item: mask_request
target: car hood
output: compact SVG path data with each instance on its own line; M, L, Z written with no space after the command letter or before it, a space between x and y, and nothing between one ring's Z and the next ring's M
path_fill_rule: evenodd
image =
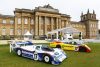
M67 57L66 53L62 50L58 48L53 49L56 51L54 51L54 55L61 63L66 57L67 59Z

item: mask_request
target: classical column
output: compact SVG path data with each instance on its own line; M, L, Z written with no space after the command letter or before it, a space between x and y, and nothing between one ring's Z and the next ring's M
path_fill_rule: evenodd
M68 27L68 21L66 19L66 27Z
M22 35L24 35L24 17L21 17L21 22L22 28L21 32L22 30Z
M35 34L37 37L38 33L38 16L35 16Z
M43 35L45 35L45 17L43 15Z
M60 25L59 18L58 19L58 29L60 29Z
M53 29L53 18L51 16L51 32Z
M16 15L15 17L15 25L14 29L15 27L14 32L15 30L14 35L17 35L17 29L18 19Z
M39 35L41 35L41 16L39 16L39 21L38 26L39 24L39 30L38 28L39 32L38 30Z
M64 24L64 26L65 28L67 23L65 19Z
M62 26L61 25L61 18L59 18L59 30Z
M56 18L56 29L58 29L58 18Z
M29 32L31 32L30 28L31 18L29 16L28 21L28 26Z
M47 30L47 26L46 22L47 22L46 16L43 18L45 18L44 21L44 26L45 24L44 30L46 36Z

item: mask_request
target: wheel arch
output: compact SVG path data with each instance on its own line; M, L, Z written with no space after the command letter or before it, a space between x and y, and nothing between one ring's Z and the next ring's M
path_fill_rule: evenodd
M45 55L46 56L49 56L50 57L50 61L54 60L52 55L45 53L43 55L43 59Z

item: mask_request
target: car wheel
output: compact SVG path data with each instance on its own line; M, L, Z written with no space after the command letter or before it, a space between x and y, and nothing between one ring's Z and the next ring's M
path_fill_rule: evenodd
M80 46L79 49L80 52L86 52L86 48L84 46Z
M50 63L50 57L47 55L45 55L44 58L44 60L46 63Z
M79 47L75 47L75 51L79 51Z
M61 48L61 46L59 45L57 45L56 48Z
M21 50L17 50L17 55L20 56L22 55L22 51Z

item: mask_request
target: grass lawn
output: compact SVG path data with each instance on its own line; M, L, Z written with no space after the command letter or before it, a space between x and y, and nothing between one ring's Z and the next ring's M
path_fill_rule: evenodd
M92 52L90 53L81 52L67 51L66 52L68 56L68 58L66 59L59 65L56 67L100 67L100 63L99 65L100 61L100 43L89 43L89 46L92 50ZM0 67L55 67L55 65L49 64L47 64L43 62L35 61L25 58L17 56L15 53L9 53L9 46L7 45L1 45L0 48Z

